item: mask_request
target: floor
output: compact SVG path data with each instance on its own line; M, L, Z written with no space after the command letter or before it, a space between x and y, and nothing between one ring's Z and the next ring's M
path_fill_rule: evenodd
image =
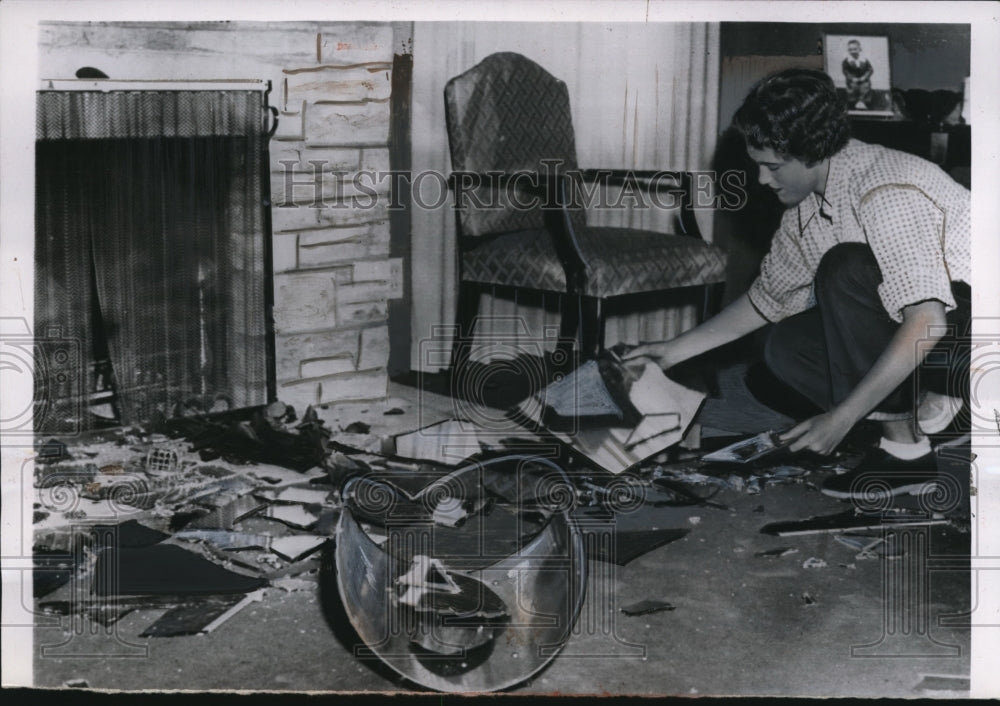
M908 697L952 698L964 696L969 672L969 629L961 627L969 606L969 534L961 519L939 526L895 530L894 545L878 544L866 552L846 546L830 533L777 537L760 532L766 523L839 513L850 506L818 493L817 486L830 471L811 469L783 479L703 478L689 487L700 496L713 492L712 505L667 505L651 510L656 526L691 530L682 538L645 553L624 566L591 560L587 595L570 638L549 665L509 691L519 694L656 694ZM330 547L296 562L259 558L267 552L238 552L244 564L256 562L273 572L285 571L252 602L209 633L175 637L139 637L165 610L161 607L139 607L107 627L83 617L38 612L35 631L34 681L37 687L84 686L97 689L355 691L420 690L373 658L361 656L337 619L336 595L323 571ZM385 404L344 406L320 412L337 441L376 452L383 439L456 416L456 404L448 395L395 383ZM94 442L97 456L76 455L100 466L114 449L135 451L154 441L131 436L126 443ZM670 608L646 615L626 616L620 608L647 599L667 602ZM240 530L294 534L294 530L258 516ZM43 599L85 600L74 580ZM149 515L131 515L160 528L169 519ZM36 527L36 539L59 523L47 518ZM229 469L226 460L211 463Z

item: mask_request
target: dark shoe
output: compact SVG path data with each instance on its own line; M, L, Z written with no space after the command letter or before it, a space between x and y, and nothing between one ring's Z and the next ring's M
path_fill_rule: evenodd
M822 485L822 493L836 498L856 500L879 506L882 499L903 494L916 495L938 492L938 474L936 458L933 452L912 460L904 460L893 456L881 449L872 449L856 468L850 472L828 478Z

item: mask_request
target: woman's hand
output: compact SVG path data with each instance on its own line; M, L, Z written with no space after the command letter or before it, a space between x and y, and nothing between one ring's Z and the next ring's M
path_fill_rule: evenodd
M832 453L854 425L854 420L835 409L829 412L807 419L779 436L782 442L793 440L789 447L791 451L809 450L824 455L828 455Z
M675 364L672 356L673 347L670 341L665 341L640 345L624 353L621 357L625 361L645 358L653 361L661 368L665 370L670 368Z

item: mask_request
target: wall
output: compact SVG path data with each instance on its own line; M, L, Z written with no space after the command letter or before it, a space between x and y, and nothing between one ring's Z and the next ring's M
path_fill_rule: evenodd
M149 80L260 79L272 81L271 104L279 109L279 124L270 146L273 240L275 358L278 398L294 405L383 398L386 394L389 347L388 319L389 299L398 295L403 265L390 257L390 230L387 209L389 182L373 183L374 195L350 187L351 177L360 170L385 171L389 169L390 94L395 43L391 24L335 23L220 23L188 23L51 23L40 29L40 72L42 78L73 78L78 68L91 65L116 80L140 79Z

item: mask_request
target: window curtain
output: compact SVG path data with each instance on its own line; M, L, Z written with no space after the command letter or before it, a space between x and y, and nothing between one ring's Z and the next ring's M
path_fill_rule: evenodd
M643 24L551 23L416 23L414 27L412 166L415 174L427 170L450 173L443 94L445 82L497 50L523 53L568 84L579 162L581 168L708 169L718 136L719 32L718 23L647 23ZM421 341L432 335L435 327L454 323L457 280L455 224L449 201L440 209L413 207L411 268L414 299L411 364L416 369L431 370L436 365L421 358ZM689 305L611 316L607 323L607 343L654 340L674 335L694 324L695 308ZM492 316L496 326L507 327L513 320L528 324L488 332L539 339L544 326L558 326L558 312L553 304L540 307L484 295L479 314ZM587 214L591 223L671 231L670 213L618 209ZM711 214L702 211L698 217L704 233L711 237ZM424 196L423 203L434 203L433 188Z
M221 403L234 408L267 403L266 260L262 180L266 174L263 91L43 91L38 94L36 163L36 331L57 331L75 341L81 355L68 376L71 382L59 384L44 369L36 372L36 398L60 399L68 414L77 414L81 428L88 427L87 398L100 385L98 361L109 360L119 422L129 424Z

